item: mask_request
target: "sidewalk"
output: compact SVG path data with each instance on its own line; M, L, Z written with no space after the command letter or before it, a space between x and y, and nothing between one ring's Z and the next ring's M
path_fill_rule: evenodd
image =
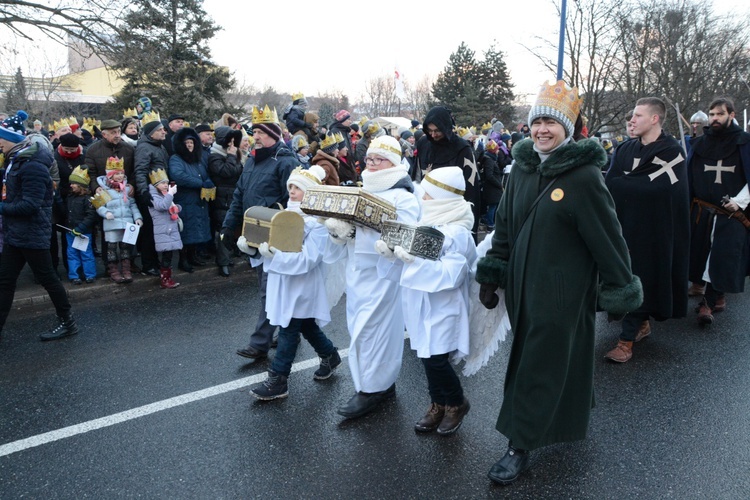
M67 277L67 273L61 263L58 267L58 273L61 277L62 282L69 294L70 300L74 307L76 303L92 298L111 297L123 294L158 292L168 293L170 290L162 290L159 285L159 277L144 276L139 273L133 273L134 281L128 284L117 284L111 281L105 271L105 267L101 258L97 258L97 280L91 284L73 285ZM256 279L256 274L243 258L234 258L234 266L230 268L231 275L227 278L218 275L218 268L212 261L203 267L194 267L195 271L191 274L178 270L176 265L173 269L173 279L181 284L180 288L198 285L208 282L230 282L236 279ZM27 264L21 272L18 281L13 303L13 309L38 305L50 302L49 296L41 285L35 283L31 269Z

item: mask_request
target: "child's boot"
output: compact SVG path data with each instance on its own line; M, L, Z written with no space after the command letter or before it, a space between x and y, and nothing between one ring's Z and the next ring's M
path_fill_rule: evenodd
M160 270L160 284L162 289L170 289L178 287L181 283L175 283L172 279L172 275L171 277L172 272L171 268L164 268L163 266Z
M268 378L263 383L259 384L249 392L251 395L260 400L270 400L282 398L286 398L288 394L287 376L280 375L270 370L268 372Z
M133 277L131 271L131 259L122 259L121 264L122 262L122 271L123 283L129 283L133 281Z
M341 359L338 351L334 351L330 356L320 357L320 364L318 369L314 373L314 380L323 380L327 379L332 375L335 370L341 363Z
M109 262L107 265L107 269L111 280L116 283L120 284L124 282L124 279L120 272L119 267L117 262Z

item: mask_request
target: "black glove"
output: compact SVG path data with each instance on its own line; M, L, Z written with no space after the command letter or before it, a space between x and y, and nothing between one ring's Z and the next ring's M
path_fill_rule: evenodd
M138 204L143 207L153 207L151 196L148 192L144 192L138 195Z
M619 314L608 313L608 322L618 322L623 320L626 314L625 313Z
M230 251L234 251L236 244L235 239L234 230L227 227L223 227L220 232L220 239L224 246Z
M481 284L480 289L479 298L481 303L488 309L492 309L496 307L499 302L499 296L495 293L499 286L495 284Z

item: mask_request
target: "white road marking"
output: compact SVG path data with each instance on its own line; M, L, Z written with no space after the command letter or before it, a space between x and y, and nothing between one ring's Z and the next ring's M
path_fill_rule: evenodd
M204 389L142 406L96 419L0 445L0 457L92 431L108 427L165 410L240 389L264 381L267 375L265 371L258 374ZM293 364L291 371L292 373L318 366L320 359L316 357ZM340 349L339 353L342 359L348 356L349 349Z

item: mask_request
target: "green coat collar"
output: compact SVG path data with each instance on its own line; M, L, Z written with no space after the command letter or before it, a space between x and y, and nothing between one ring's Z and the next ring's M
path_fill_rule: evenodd
M595 165L600 169L606 165L607 159L606 152L598 142L588 139L577 142L571 142L555 151L542 163L539 156L533 149L534 144L532 140L523 140L513 147L512 153L516 166L529 173L537 172L544 177L556 177L571 169L585 165Z

